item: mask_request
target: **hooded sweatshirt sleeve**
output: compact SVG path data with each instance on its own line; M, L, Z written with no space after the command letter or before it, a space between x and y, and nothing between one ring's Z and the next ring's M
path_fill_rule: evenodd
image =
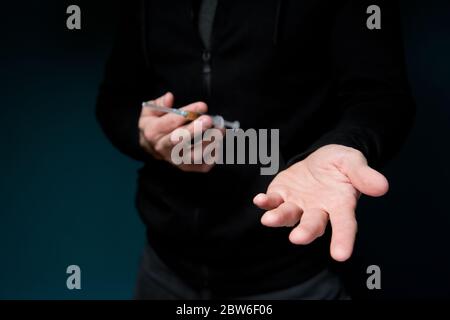
M96 116L104 132L113 145L123 153L139 161L148 161L152 158L139 146L139 139L138 120L140 115L142 102L150 97L145 96L151 87L151 76L145 60L145 51L143 46L142 9L139 1L132 1L127 4L122 4L121 16L112 51L106 65L104 79L100 87L97 101Z
M339 108L340 118L332 129L322 136L305 151L290 160L289 164L300 161L320 147L331 144L338 144L354 148L362 152L366 157L370 165L376 167L381 165L398 151L409 131L413 121L415 109L409 90L404 64L398 3L393 0L378 1L356 0L341 1L337 12L332 33L332 55L336 78L337 93L334 107ZM368 29L367 20L373 13L371 5L377 5L381 14L381 29Z

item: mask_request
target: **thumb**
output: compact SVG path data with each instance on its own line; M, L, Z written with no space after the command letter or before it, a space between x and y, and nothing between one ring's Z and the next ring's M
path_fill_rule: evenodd
M341 168L344 174L346 174L354 188L355 188L362 193L369 196L376 197L382 196L387 193L389 188L389 184L385 176L368 166L367 162L363 155L358 158L360 159L355 159L348 161L344 161Z
M174 96L171 92L167 92L166 94L161 97L157 100L156 104L162 106L169 108L172 108L174 103Z

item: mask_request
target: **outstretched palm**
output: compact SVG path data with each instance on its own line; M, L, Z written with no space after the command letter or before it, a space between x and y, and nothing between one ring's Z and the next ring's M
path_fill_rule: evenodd
M332 235L330 251L333 258L338 261L347 260L352 254L357 228L355 210L360 193L375 197L384 195L388 190L388 182L384 176L368 166L365 158L362 153L354 149L338 145L329 145L319 149L302 161L279 173L268 187L267 193L257 195L254 199L254 203L259 207L267 211L263 216L260 222L269 227L278 227L295 226L290 234L289 238L292 243L302 245L309 244L324 233L329 219L332 227Z

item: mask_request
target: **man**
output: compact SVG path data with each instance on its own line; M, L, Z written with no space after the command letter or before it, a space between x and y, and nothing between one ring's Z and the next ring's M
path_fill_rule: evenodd
M375 1L381 10L381 28L369 28L367 10L373 1L359 0L259 0L195 1L154 0L137 2L124 8L124 16L98 98L97 116L107 136L118 149L144 164L139 172L137 208L147 228L148 242L140 272L136 298L151 299L246 298L291 299L345 299L340 279L328 269L330 259L345 261L351 256L357 228L355 209L360 194L377 197L387 193L388 183L384 176L373 169L383 165L399 148L409 129L414 114L403 65L396 1ZM173 114L166 114L141 106L144 100L162 106L181 107L188 111L222 115L225 119L239 120L243 128L275 128L280 130L280 172L274 176L261 175L256 165L173 164L172 151L177 142L173 138L173 132L182 128L192 131L195 123ZM206 130L212 126L212 119L205 115L198 119Z

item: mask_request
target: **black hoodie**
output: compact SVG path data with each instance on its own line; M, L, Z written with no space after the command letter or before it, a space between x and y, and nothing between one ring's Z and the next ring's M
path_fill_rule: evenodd
M194 1L168 0L126 1L115 47L108 62L98 99L97 117L106 135L120 151L144 163L138 178L137 208L146 226L149 242L166 264L197 289L207 287L219 295L242 295L284 288L301 282L325 268L329 258L329 233L307 246L295 246L288 241L289 228L272 229L261 226L260 219L262 212L252 204L252 199L258 192L264 192L273 177L261 175L257 165L218 165L209 173L186 173L165 162L154 159L139 147L137 125L142 103L160 96L168 91L174 93L177 107L197 101L206 101L211 114L222 114L226 119L239 120L243 128L274 128L280 130L280 164L282 169L326 144L340 144L358 149L366 156L371 166L379 167L398 150L412 123L414 109L405 74L397 2L392 0L300 0L235 0L219 1L213 26L211 49L205 49L199 35ZM370 30L366 24L370 4L381 7L381 29Z

